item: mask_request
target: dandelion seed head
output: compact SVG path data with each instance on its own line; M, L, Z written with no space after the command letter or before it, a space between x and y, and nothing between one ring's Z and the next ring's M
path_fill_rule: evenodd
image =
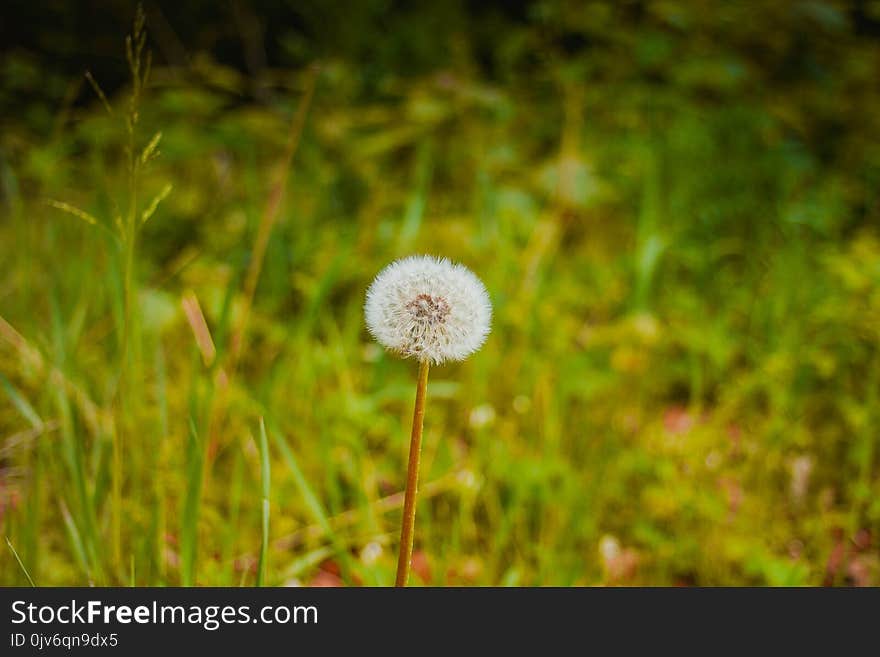
M479 349L485 341L490 329L492 309L486 288L472 272L462 265L453 263L447 259L428 256L411 256L391 263L378 274L367 291L365 313L367 328L380 344L400 355L438 364L448 361L462 360Z

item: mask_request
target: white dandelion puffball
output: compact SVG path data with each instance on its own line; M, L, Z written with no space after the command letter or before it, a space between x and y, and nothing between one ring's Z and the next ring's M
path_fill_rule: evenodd
M366 324L371 334L385 347L404 356L438 364L448 361L462 360L479 349L489 335L492 311L491 303L485 286L470 270L445 258L426 256L411 256L391 263L378 274L367 291L365 307Z

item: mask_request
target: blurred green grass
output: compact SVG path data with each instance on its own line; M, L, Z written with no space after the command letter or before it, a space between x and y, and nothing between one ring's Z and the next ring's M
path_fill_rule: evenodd
M411 253L442 254L466 264L484 280L496 307L489 343L475 357L434 371L430 386L418 517L415 583L481 585L880 583L880 89L867 73L880 59L878 43L833 24L817 37L819 52L832 51L841 77L789 82L773 78L737 53L737 41L771 29L742 26L719 45L643 25L612 33L620 47L638 46L630 61L603 50L574 55L552 49L535 70L512 65L506 78L481 75L466 54L449 67L412 78L387 74L379 88L365 87L355 61L323 59L317 69L268 69L259 82L268 101L249 97L253 81L235 69L198 57L187 70L157 66L140 108L136 144L138 153L158 131L160 155L141 169L137 198L139 212L169 185L174 186L136 238L134 321L125 310L125 250L113 233L132 196L126 165L125 89L112 96L109 116L98 101L57 108L50 133L4 121L0 145L0 526L36 584L391 584L404 479L415 364L385 355L366 335L361 304L371 277L390 260ZM250 305L246 290L260 228L277 192L291 125L298 111L307 112ZM27 578L11 550L0 555L0 584L27 584ZM46 202L54 199L81 209L101 225L92 225ZM507 38L541 46L539 27ZM723 31L729 15L696 14ZM119 498L114 498L114 444L119 446ZM236 332L247 321L240 355L233 354Z

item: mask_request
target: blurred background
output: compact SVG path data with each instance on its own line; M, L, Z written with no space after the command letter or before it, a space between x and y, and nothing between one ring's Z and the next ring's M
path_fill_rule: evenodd
M133 2L10 1L0 9L0 525L0 584L386 585L393 581L416 367L381 351L365 331L361 309L367 284L388 261L412 253L442 254L467 265L486 282L496 311L486 347L466 362L431 371L412 583L443 585L880 585L880 2L655 0L418 3L393 0L252 2L145 2L142 27Z

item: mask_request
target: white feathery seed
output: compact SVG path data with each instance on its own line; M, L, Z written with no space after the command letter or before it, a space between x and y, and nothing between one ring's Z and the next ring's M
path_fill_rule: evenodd
M378 274L367 291L365 313L367 328L380 344L400 355L438 364L448 361L463 360L482 346L490 331L492 307L485 285L468 269L447 259L428 256L410 256L391 263Z

